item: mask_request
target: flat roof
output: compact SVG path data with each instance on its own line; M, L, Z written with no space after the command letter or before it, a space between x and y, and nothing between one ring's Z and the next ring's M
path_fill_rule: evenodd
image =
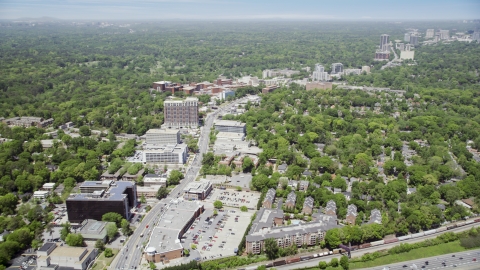
M51 252L50 256L69 257L76 258L80 258L81 255L85 253L86 249L88 251L85 247L76 247L62 246L58 246ZM84 258L85 258L85 256L81 257ZM92 251L90 250L89 250L90 252Z
M184 188L184 192L193 193L201 193L207 190L211 185L210 181L201 180L199 181L194 181L190 183Z
M42 247L40 247L38 251L44 252L49 250L52 246L56 246L56 243L50 242L48 242L44 244L43 243Z
M245 134L243 133L226 132L225 132L217 132L219 133L215 136L218 138L225 138L229 139L236 138L242 138L242 140L245 136Z
M150 129L145 133L148 134L177 134L181 131L174 129Z
M93 194L86 193L76 194L71 195L67 200L103 200L101 201L107 200L116 201L123 200L126 195L124 193L127 188L135 187L135 183L128 181L115 181L110 187L104 194L102 197L94 197ZM83 183L92 182L101 182L99 181L87 181Z
M196 201L172 200L167 207L167 209L161 217L157 225L153 230L147 247L154 247L157 253L162 253L183 248L180 242L179 236L180 232L185 226L187 222L193 218L197 210L204 205Z
M220 120L214 123L215 126L238 126L242 127L246 125L246 123L238 122L240 121L226 120Z

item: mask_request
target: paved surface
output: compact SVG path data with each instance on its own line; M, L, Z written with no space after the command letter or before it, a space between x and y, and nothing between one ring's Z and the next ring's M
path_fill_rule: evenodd
M201 163L204 153L208 151L210 129L213 125L214 119L227 108L235 105L247 98L242 98L224 106L219 107L219 109L207 116L199 138L199 152L186 171L185 177L177 187L171 191L167 198L160 200L146 215L138 227L126 242L125 246L120 251L116 257L112 262L109 268L111 270L136 269L140 265L143 252L143 243L148 241L152 229L154 225L158 220L164 210L164 206L173 199L180 197L182 191L186 185L195 179L201 167Z
M423 269L446 269L450 268L463 269L480 269L480 264L477 259L480 259L480 250L472 250L470 251L460 252L451 254L419 259L406 262L397 263L378 267L370 268L365 269L386 270Z

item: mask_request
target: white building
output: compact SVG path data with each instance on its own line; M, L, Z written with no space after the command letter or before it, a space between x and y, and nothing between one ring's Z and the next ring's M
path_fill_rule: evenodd
M180 142L180 134L179 130L165 129L151 129L146 132L146 142L147 144L158 145L179 144Z
M50 192L48 191L35 191L33 195L34 198L37 199L46 199L48 196Z
M448 40L450 38L449 31L450 30L440 30L439 32L440 36L440 39L444 40Z
M312 80L315 81L327 81L330 79L328 74L329 73L325 72L323 65L317 64L315 65L315 69L312 75Z
M331 74L338 74L343 72L343 64L341 63L334 63L331 65L332 69Z
M230 141L243 141L245 138L245 134L243 133L225 132L219 132L216 136L217 140Z
M426 32L425 38L433 38L435 33L434 29L427 29Z
M174 164L185 164L187 160L188 154L188 149L186 144L179 144L175 145L165 145L161 146L151 145L144 146L144 150L139 150L135 152L134 156L127 158L127 161L134 163L145 163Z

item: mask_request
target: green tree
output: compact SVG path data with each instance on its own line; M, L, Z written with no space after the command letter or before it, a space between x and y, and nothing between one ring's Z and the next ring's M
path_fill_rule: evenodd
M188 257L190 253L191 252L187 249L184 249L183 252L184 256Z
M272 238L268 238L264 240L265 253L267 256L267 258L271 260L277 258L278 256L279 248L276 240Z
M106 248L104 252L104 256L107 258L109 258L113 256L113 252L111 248Z
M66 222L66 223L62 225L62 228L60 232L60 238L64 241L65 241L67 237L71 232L71 226L69 222Z
M319 264L319 268L322 269L326 269L328 265L327 264L325 261L320 261Z
M109 213L105 213L102 217L102 221L111 222L113 222L118 226L116 227L121 226L121 222L123 218L120 214L113 212L107 212Z
M110 223L106 226L107 236L110 242L111 241L112 241L117 234L118 232L118 228L114 223Z
M155 263L151 262L149 263L149 267L151 270L155 270L156 268L156 267Z
M128 236L132 234L133 231L132 230L130 227L130 223L125 219L122 219L121 224L122 231L123 235L124 235Z
M160 200L168 196L168 190L167 188L162 186L162 187L159 188L156 195L156 198Z
M89 127L87 126L82 126L79 128L79 132L81 136L89 136L91 135L91 131Z
M98 239L95 244L95 248L99 249L101 251L105 250L105 243L100 239Z
M333 267L337 267L339 263L338 259L336 258L332 258L329 264L329 265Z
M347 256L343 255L340 259L340 265L344 270L348 270L349 268L349 260Z
M75 247L79 247L84 246L84 240L82 235L80 234L69 233L65 240L65 242L70 246Z
M248 210L247 206L241 206L240 209L242 212L247 212Z
M247 156L248 157L245 157L243 161L242 168L243 172L252 172L250 171L254 168L254 164L251 158Z
M168 181L168 185L175 185L179 184L180 180L181 180L185 177L184 176L181 172L177 170L173 170L170 174L170 175L167 180Z
M218 209L222 208L223 207L223 203L221 201L217 200L214 202L214 207Z

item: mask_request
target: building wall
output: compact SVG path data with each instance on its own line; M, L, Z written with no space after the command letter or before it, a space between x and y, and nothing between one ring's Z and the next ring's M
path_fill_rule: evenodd
M246 125L238 126L220 125L215 124L215 129L219 131L219 132L223 132L240 133L245 133L246 131Z
M266 202L263 202L262 206L265 208L272 208L272 202L268 201L264 201Z
M313 211L314 210L310 207L303 207L302 212L305 214L311 215Z
M147 132L146 135L146 143L148 144L163 145L172 144L176 144L180 143L180 134L179 132L175 133L163 133L151 132Z
M151 256L146 253L145 254L145 259L150 262L151 261L155 262L153 263L165 262L178 258L182 257L183 251L183 247L182 249L178 249L162 253L156 253L155 255Z
M124 218L128 220L129 218L129 212L128 214L129 207L128 198L125 198L123 201L95 200L90 199L86 200L68 200L67 198L66 204L69 222L76 223L80 223L86 219L102 220L103 214L110 212L114 212L120 214Z
M306 84L306 89L307 91L315 89L323 90L332 89L332 83L330 82L320 82L322 83L311 82Z
M350 224L355 224L356 220L356 216L352 215L347 215L346 218L346 222Z
M322 241L325 236L325 232L321 231L323 232L317 233L308 233L296 235L296 234L281 236L283 237L276 238L278 246L284 248L288 247L292 245L296 245L299 247L305 244L309 246L315 245L318 242ZM247 241L246 244L246 253L259 254L263 250L264 246L264 239L259 241L251 241L253 242ZM268 238L268 235L265 237Z
M188 99L181 102L173 101L164 101L164 120L167 127L198 127L198 100L194 99L188 100Z

